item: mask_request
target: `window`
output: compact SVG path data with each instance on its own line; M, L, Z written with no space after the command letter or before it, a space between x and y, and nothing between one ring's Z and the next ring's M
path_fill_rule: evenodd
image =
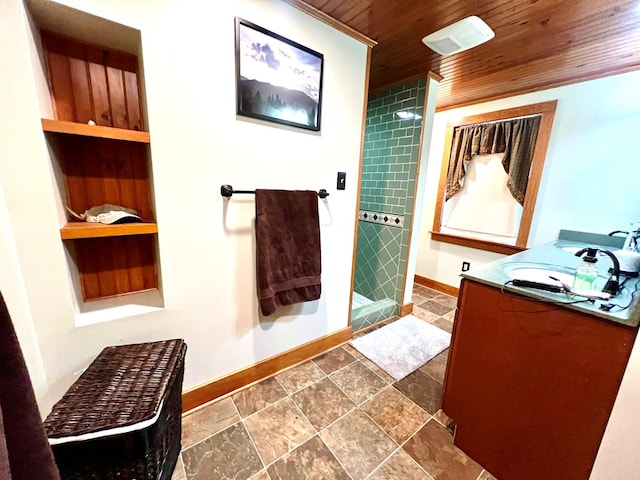
M445 147L433 228L431 233L434 240L507 254L515 253L526 248L557 102L552 101L467 117L448 125L445 140ZM485 139L485 132L494 142L484 149L478 147L480 135ZM473 141L468 138L461 139L469 132L473 132ZM532 150L525 147L530 143ZM519 140L520 133L524 140ZM462 152L465 156L462 162Z
M508 176L502 164L504 153L496 154L474 155L468 165L464 179L464 184L459 192L443 204L442 232L474 232L477 238L486 238L492 240L496 236L503 237L506 243L515 244L520 220L523 208L513 197L507 186ZM479 210L476 205L483 205Z

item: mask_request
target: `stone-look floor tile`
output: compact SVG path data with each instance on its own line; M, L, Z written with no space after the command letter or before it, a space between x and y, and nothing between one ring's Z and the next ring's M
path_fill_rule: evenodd
M343 417L322 431L320 435L323 440L354 480L362 480L368 475L398 447L375 423L362 412L356 409Z
M414 403L392 386L390 386L384 389L362 405L361 409L366 413L392 438L400 445L421 428L430 416Z
M412 290L412 293L415 295L420 295L420 293L426 291L424 290L428 290L424 286L417 284L414 283Z
M446 306L439 303L431 299L419 305L419 307L434 313L439 316L442 316L452 311L453 307Z
M174 471L172 475L171 480L186 480L186 475L183 464L181 455L179 455L178 458Z
M479 477L478 476L477 480L498 480L492 474L485 470L483 470Z
M455 317L456 309L453 310L442 316L443 318L452 322L453 322Z
M372 361L367 358L368 357L364 357L359 361L375 373L387 383L390 384L394 383L396 380L384 370Z
M412 315L430 323L440 318L437 314L430 311L415 304Z
M291 394L325 377L325 373L312 361L309 361L292 368L276 376L277 380L288 393Z
M314 427L319 431L355 407L354 403L328 378L325 378L292 395L293 399Z
M441 304L452 308L454 310L457 306L458 298L449 295L443 294L441 294L431 299L434 301Z
M434 420L435 420L443 426L452 434L455 432L456 423L449 417L441 409L433 415Z
M431 420L403 446L404 450L426 471L437 480L476 480L483 468L453 445L453 437L445 428L435 421Z
M329 374L353 362L357 359L352 355L343 347L337 347L322 355L314 359L313 362L323 371L327 374Z
M438 290L432 289L428 287L425 287L429 292L433 294L433 296L439 296L444 294L444 293Z
M182 449L185 449L202 440L224 429L240 420L239 416L230 397L206 406L184 416L182 420Z
M290 453L282 457L268 467L268 472L271 480L323 480L327 479L344 480L350 480L350 477L321 439L316 435Z
M425 472L407 453L402 450L398 450L367 479L370 480L432 480L432 477Z
M354 357L354 358L359 359L365 358L363 354L349 344L347 344L342 347L346 350L346 351Z
M412 302L414 305L414 307L419 304L424 302L428 299L418 294L414 292L412 295Z
M414 284L413 293L415 293L427 299L435 297L441 294L441 293L427 287L421 286L423 285L418 285Z
M185 450L182 454L187 480L208 480L249 478L264 467L243 424L239 422L195 445Z
M257 450L265 465L267 465L305 441L317 432L290 398L285 398L279 402L245 419L245 425L253 440Z
M441 406L442 384L438 382L420 370L417 370L406 377L394 384L394 386L422 408L431 414L437 413Z
M449 320L448 320L444 317L440 317L431 323L435 326L449 333L452 333L453 327L453 322Z
M233 401L240 414L243 418L248 416L262 409L279 401L287 395L281 385L273 378L268 378L248 388L237 393L232 396Z
M365 365L358 361L331 374L330 378L354 403L359 404L365 401L386 386L388 384Z
M422 366L419 369L439 382L443 384L448 354L448 349L431 359Z

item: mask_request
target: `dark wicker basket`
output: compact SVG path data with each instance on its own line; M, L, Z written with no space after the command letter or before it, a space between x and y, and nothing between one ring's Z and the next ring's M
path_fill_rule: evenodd
M186 345L181 339L105 348L54 407L44 423L49 439L66 438L65 443L52 443L52 449L63 480L126 480L167 480L171 478L180 450L181 434L182 386ZM124 433L112 434L106 431L119 427L129 427L146 421L148 426ZM67 438L93 433L98 438L74 439Z

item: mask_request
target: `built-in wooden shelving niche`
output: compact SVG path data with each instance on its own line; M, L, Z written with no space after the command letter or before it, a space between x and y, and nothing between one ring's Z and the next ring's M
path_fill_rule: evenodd
M158 288L156 257L158 229L151 202L149 133L144 130L137 60L136 55L84 43L42 30L41 35L55 119L42 119L42 126L59 165L63 181L67 206L79 214L93 206L109 203L136 209L144 223L109 225L70 221L60 229L61 240L72 243L69 247L79 275L83 299L87 301Z

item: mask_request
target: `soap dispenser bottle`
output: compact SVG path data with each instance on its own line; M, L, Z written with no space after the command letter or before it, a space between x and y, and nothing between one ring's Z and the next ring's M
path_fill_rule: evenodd
M596 255L597 253L597 249L588 248L586 255L583 257L582 262L577 269L574 277L573 288L574 290L587 291L592 290L596 279L598 275L598 270L595 264L597 261Z

